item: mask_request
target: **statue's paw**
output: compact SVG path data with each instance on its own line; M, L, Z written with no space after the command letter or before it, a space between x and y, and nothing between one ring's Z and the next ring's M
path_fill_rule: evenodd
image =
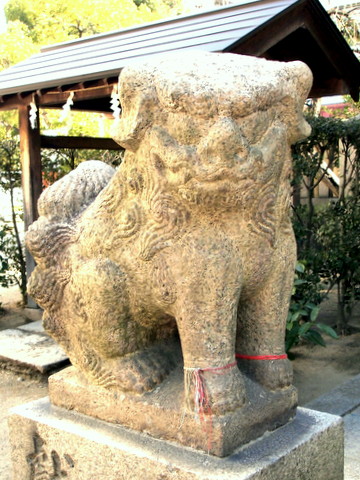
M251 378L269 390L274 390L286 388L291 386L293 378L293 371L291 363L288 359L264 360L242 360L239 361L240 370L248 373Z
M178 349L171 347L166 347L162 346L153 346L143 351L134 353L117 360L115 369L113 374L117 380L115 387L123 390L136 392L140 394L153 389L163 381L169 373L173 370L180 360Z
M205 414L223 415L233 411L243 406L246 402L246 392L243 378L237 366L236 365L227 369L215 370L199 371L202 384L200 388L203 388L204 395L202 396L205 398L203 412ZM186 377L186 403L188 410L195 411L199 408L196 403L199 396L199 385L195 378L194 373L190 370L185 373Z

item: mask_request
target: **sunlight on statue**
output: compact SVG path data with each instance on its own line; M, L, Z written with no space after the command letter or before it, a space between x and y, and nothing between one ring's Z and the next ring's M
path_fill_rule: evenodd
M289 215L291 167L290 145L309 134L309 128L303 117L303 105L311 85L311 71L301 62L282 63L238 55L189 52L183 54L156 57L148 62L127 67L121 74L119 87L122 116L117 125L116 141L126 148L125 159L117 172L102 162L88 161L44 191L39 202L40 217L31 227L27 235L27 244L38 265L30 279L29 292L44 309L44 327L63 347L76 367L93 382L106 388L141 394L158 386L177 364L183 362L186 382L184 405L205 415L222 415L243 407L247 401L244 374L271 391L288 388L292 381L292 369L284 351L285 325L292 285L296 251Z

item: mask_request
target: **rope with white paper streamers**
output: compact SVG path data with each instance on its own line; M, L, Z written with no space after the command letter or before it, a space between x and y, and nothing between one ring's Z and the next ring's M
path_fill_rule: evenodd
M119 119L121 112L120 102L118 92L118 85L114 84L111 95L110 107L113 112L113 116L115 119Z
M62 122L67 118L73 104L74 104L73 100L74 96L74 91L69 92L69 96L66 102L63 106L62 109L63 110L60 116L59 121Z
M38 109L35 102L35 95L32 96L32 101L30 102L29 119L30 125L33 130L37 128L37 115Z

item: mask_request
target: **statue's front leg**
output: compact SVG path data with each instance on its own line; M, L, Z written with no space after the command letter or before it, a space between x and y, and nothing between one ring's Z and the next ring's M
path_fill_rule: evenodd
M245 401L245 389L243 379L235 360L236 315L240 286L240 269L237 262L229 261L232 251L226 250L226 246L211 245L204 249L195 256L188 256L187 261L188 267L187 274L182 279L182 288L177 308L176 316L183 354L184 362L185 400L188 408L204 414L224 414L242 406Z
M285 388L292 384L292 366L285 353L285 338L286 324L293 281L296 252L293 235L290 233L279 241L273 255L273 268L270 275L261 287L249 297L242 298L239 305L238 314L237 344L236 349L239 356L239 364L241 369L246 371L257 381L270 390Z
M109 260L99 259L81 263L73 274L66 301L69 303L69 311L77 312L77 321L66 326L72 342L71 359L91 381L109 388L140 393L151 390L161 382L177 363L177 351L174 347L170 327L168 336L158 337L158 326L145 326L136 321L130 309L127 276L118 265Z

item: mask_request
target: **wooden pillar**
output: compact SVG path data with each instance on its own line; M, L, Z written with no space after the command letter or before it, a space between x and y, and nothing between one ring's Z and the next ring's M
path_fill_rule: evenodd
M41 160L40 139L39 118L37 113L36 127L32 128L29 118L30 110L30 105L23 105L19 107L20 146L22 173L22 186L24 205L24 214L25 230L38 218L37 201L42 191L42 171ZM29 277L35 266L34 260L30 253L26 249L26 263L27 277ZM33 308L37 305L28 297L28 306Z

